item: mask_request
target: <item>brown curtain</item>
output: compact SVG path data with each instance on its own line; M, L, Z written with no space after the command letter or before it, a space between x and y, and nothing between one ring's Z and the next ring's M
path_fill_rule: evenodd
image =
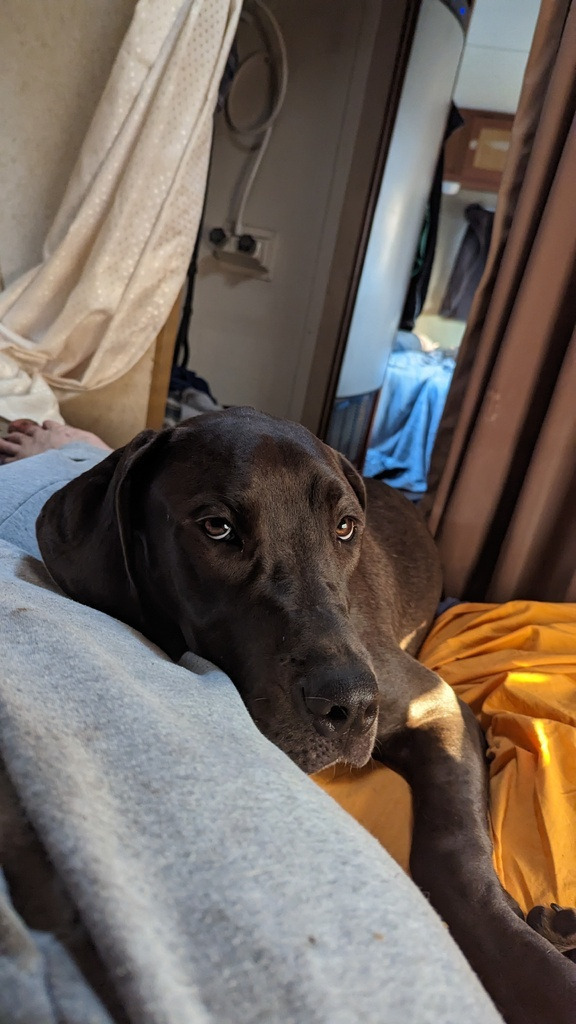
M543 0L513 131L510 153L499 196L489 257L474 303L433 455L429 483L428 516L444 562L446 593L468 599L501 601L516 598L576 601L576 5L570 0Z

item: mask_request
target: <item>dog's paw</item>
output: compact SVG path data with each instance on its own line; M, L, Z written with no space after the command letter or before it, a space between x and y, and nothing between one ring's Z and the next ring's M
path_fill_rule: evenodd
M526 919L531 928L544 937L554 945L556 949L574 959L576 952L576 909L561 907L553 902L549 907L539 906L534 907L528 914Z

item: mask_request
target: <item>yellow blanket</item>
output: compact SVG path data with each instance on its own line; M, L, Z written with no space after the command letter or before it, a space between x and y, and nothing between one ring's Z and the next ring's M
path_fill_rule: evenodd
M490 797L495 867L503 884L525 910L542 902L576 907L576 605L515 601L503 605L459 604L438 618L421 651L419 659L453 686L456 693L474 709L485 731L493 759L490 768ZM338 767L319 773L314 779L375 836L407 871L411 829L411 805L409 788L396 774L374 762L360 770Z

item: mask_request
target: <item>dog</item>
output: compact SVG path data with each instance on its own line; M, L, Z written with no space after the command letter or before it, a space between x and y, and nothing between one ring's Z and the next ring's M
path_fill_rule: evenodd
M231 676L258 728L308 774L339 762L362 766L374 755L402 775L413 789L414 821L410 866L413 879L429 897L508 1024L573 1024L576 1020L576 969L558 950L568 948L576 914L555 933L554 922L562 907L534 915L535 931L494 874L487 808L487 784L483 740L473 715L441 678L414 659L435 613L442 588L436 548L417 509L402 495L378 481L364 480L347 460L302 427L243 407L203 415L161 432L146 431L50 497L37 522L38 545L50 574L66 594L131 624L176 660L189 649L217 665Z

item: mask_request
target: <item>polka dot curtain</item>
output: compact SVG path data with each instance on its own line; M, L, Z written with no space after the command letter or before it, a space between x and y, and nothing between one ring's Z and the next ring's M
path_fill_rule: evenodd
M213 121L219 84L241 11L241 0L140 0L83 145L59 211L45 243L42 263L11 284L0 296L0 357L13 357L24 370L40 376L58 391L78 392L106 385L126 373L142 356L164 324L183 283L199 225L204 195Z

